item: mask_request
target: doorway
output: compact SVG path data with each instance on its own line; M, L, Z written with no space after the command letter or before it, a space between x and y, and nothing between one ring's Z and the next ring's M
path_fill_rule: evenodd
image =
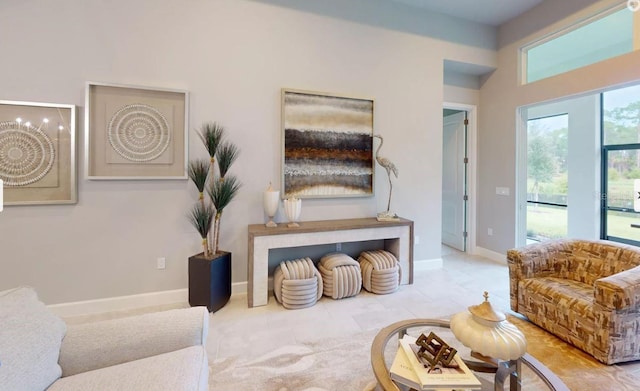
M459 109L445 108L443 112L443 128L442 201L442 244L466 253L468 232L467 227L468 197L467 188L468 141L467 139L468 111Z

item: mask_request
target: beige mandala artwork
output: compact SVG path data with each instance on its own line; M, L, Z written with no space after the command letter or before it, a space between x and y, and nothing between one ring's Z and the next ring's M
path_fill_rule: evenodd
M168 122L164 115L154 107L144 104L130 104L122 107L113 115L109 122L107 132L109 143L116 152L125 159L134 162L146 162L154 160L161 156L169 146L171 141L171 130Z
M51 170L56 158L53 144L49 136L40 129L28 124L12 121L0 122L0 177L6 186L25 186L39 181Z

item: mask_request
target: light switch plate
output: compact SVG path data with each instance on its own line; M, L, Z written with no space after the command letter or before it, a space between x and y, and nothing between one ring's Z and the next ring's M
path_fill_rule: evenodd
M507 187L496 187L496 194L498 195L509 196L510 194L510 189Z

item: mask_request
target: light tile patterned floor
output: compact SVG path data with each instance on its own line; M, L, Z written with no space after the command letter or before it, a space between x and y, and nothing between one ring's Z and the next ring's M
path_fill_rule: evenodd
M248 308L246 296L236 296L222 309L212 315L208 345L208 351L212 360L233 356L240 353L260 355L277 348L283 340L294 338L297 342L335 337L355 332L378 329L396 321L409 318L447 318L452 314L465 310L468 306L481 303L483 291L489 291L492 304L503 311L508 311L509 299L508 270L506 264L475 256L470 256L445 247L442 268L431 270L417 270L414 274L414 284L401 286L396 293L388 295L374 295L363 290L358 296L339 300L324 297L313 307L300 310L285 310L270 294L268 306Z
M315 306L300 310L286 310L270 296L268 305L248 309L246 295L234 296L224 308L211 315L210 329L207 347L210 363L237 356L258 357L274 351L286 340L289 344L328 339L361 333L373 336L376 330L393 322L409 318L445 318L483 300L483 291L489 291L492 305L506 313L510 313L509 300L508 269L505 262L496 262L482 257L470 256L443 246L443 268L428 270L417 267L414 276L414 284L401 286L397 292L389 295L375 295L363 291L356 297L339 300L323 298ZM535 353L568 384L583 384L585 377L596 376L588 381L599 388L588 389L635 390L640 382L640 362L629 363L610 367L600 365L588 356L577 351L586 358L579 362L567 363L561 359L555 359L544 352ZM135 310L113 312L65 319L70 324L127 316L173 308L186 307L185 303L172 305L151 307ZM549 337L540 329L540 338Z

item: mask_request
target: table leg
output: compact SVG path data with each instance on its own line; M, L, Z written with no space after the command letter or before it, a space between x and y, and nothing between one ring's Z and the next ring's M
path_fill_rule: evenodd
M505 361L499 363L498 368L496 372L494 384L494 391L503 391L506 378L509 377L509 386L510 391L521 391L520 372L521 374L521 359Z

